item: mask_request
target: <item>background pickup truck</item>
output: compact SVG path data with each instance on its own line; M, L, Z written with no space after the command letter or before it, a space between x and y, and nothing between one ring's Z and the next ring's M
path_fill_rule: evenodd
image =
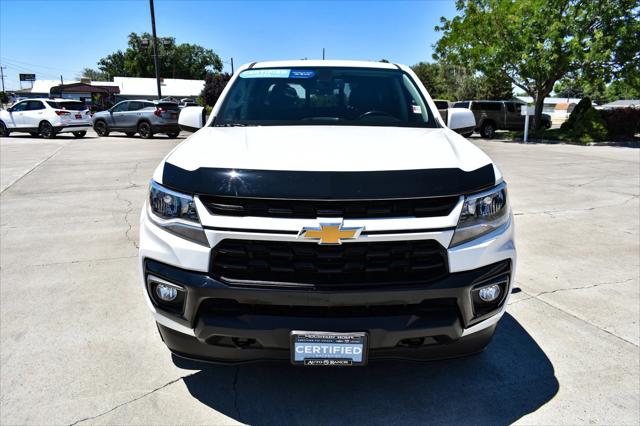
M473 112L476 122L476 130L485 138L492 138L495 134L495 130L524 130L525 117L521 114L521 110L523 103L512 101L484 101L472 100L470 101L456 102L452 108L468 108ZM551 117L547 114L542 114L542 121L545 128L551 127Z

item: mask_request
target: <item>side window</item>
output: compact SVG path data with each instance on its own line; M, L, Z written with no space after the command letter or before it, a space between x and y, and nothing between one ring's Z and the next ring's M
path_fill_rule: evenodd
M45 108L44 104L40 101L28 101L28 105L26 109L26 110L30 111L41 110L45 109Z
M26 101L22 102L21 102L14 105L12 109L12 112L21 112L26 110L28 102Z
M507 103L506 105L508 113L509 112L513 112L511 113L515 112L515 108L513 103Z
M479 107L478 108L483 110L490 111L501 111L502 109L502 104L498 102L481 102L483 103L479 103Z
M127 110L129 102L122 102L113 107L112 112L122 112Z
M145 106L146 105L142 102L136 101L131 101L130 103L129 101L128 111L137 111L144 108Z

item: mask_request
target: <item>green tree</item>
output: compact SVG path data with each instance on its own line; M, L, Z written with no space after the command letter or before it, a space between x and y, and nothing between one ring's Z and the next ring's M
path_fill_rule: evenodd
M609 102L621 99L640 99L640 76L636 74L637 75L632 75L627 78L614 80L606 87L606 98Z
M89 68L84 68L78 77L81 78L88 78L92 80L93 81L109 81L110 77L107 73L93 69Z
M209 71L222 71L222 62L219 56L211 50L195 44L176 44L174 37L158 37L158 59L161 77L170 78L195 79L204 79ZM110 76L145 77L155 77L155 70L153 57L152 36L147 33L140 34L130 33L128 43L128 47L124 52L119 50L99 60L98 65L100 71Z
M492 76L482 75L477 77L478 81L477 86L478 86L475 98L477 99L500 100L510 100L513 96L513 90L511 81L503 77L497 76Z
M631 74L624 78L615 79L607 85L602 79L586 80L579 75L571 74L556 83L554 89L556 96L563 97L579 97L577 98L589 97L599 104L606 103L621 99L640 99L640 76Z
M420 79L434 99L444 99L452 101L476 99L510 99L512 95L510 82L503 78L491 78L473 71L468 68L449 64L420 62L412 67L413 70Z
M535 109L534 124L540 128L544 98L550 94L556 82L570 72L579 70L585 79L609 81L612 77L626 75L637 71L640 67L639 9L636 0L524 0L517 1L503 0L457 0L456 4L459 15L450 20L443 17L436 30L444 33L435 46L435 59L468 66L485 74L505 78L534 98Z
M200 96L204 101L205 104L209 106L214 106L217 101L229 80L231 79L231 75L227 73L211 73L206 76L205 80L205 84L202 92Z

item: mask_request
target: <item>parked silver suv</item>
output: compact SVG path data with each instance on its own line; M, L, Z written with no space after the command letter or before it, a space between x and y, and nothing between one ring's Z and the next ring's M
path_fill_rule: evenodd
M180 131L178 124L178 118L180 109L177 103L159 101L137 100L129 100L120 102L107 110L96 113L92 119L92 125L98 136L108 136L111 131L120 131L131 137L137 133L144 139L150 138L157 133L164 133L173 138L177 137Z
M523 103L515 101L486 101L473 100L454 103L453 108L469 108L474 114L476 122L476 130L485 138L492 138L495 134L495 130L524 130L525 117L521 114L521 110ZM547 114L542 114L542 121L545 128L551 127L551 117Z

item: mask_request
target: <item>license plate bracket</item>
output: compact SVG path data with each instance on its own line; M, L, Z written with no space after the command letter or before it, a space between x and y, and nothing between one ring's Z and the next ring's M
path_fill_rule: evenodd
M359 366L366 365L368 358L368 334L364 332L341 332L319 331L305 331L295 330L290 332L291 352L291 361L293 365L316 366Z

